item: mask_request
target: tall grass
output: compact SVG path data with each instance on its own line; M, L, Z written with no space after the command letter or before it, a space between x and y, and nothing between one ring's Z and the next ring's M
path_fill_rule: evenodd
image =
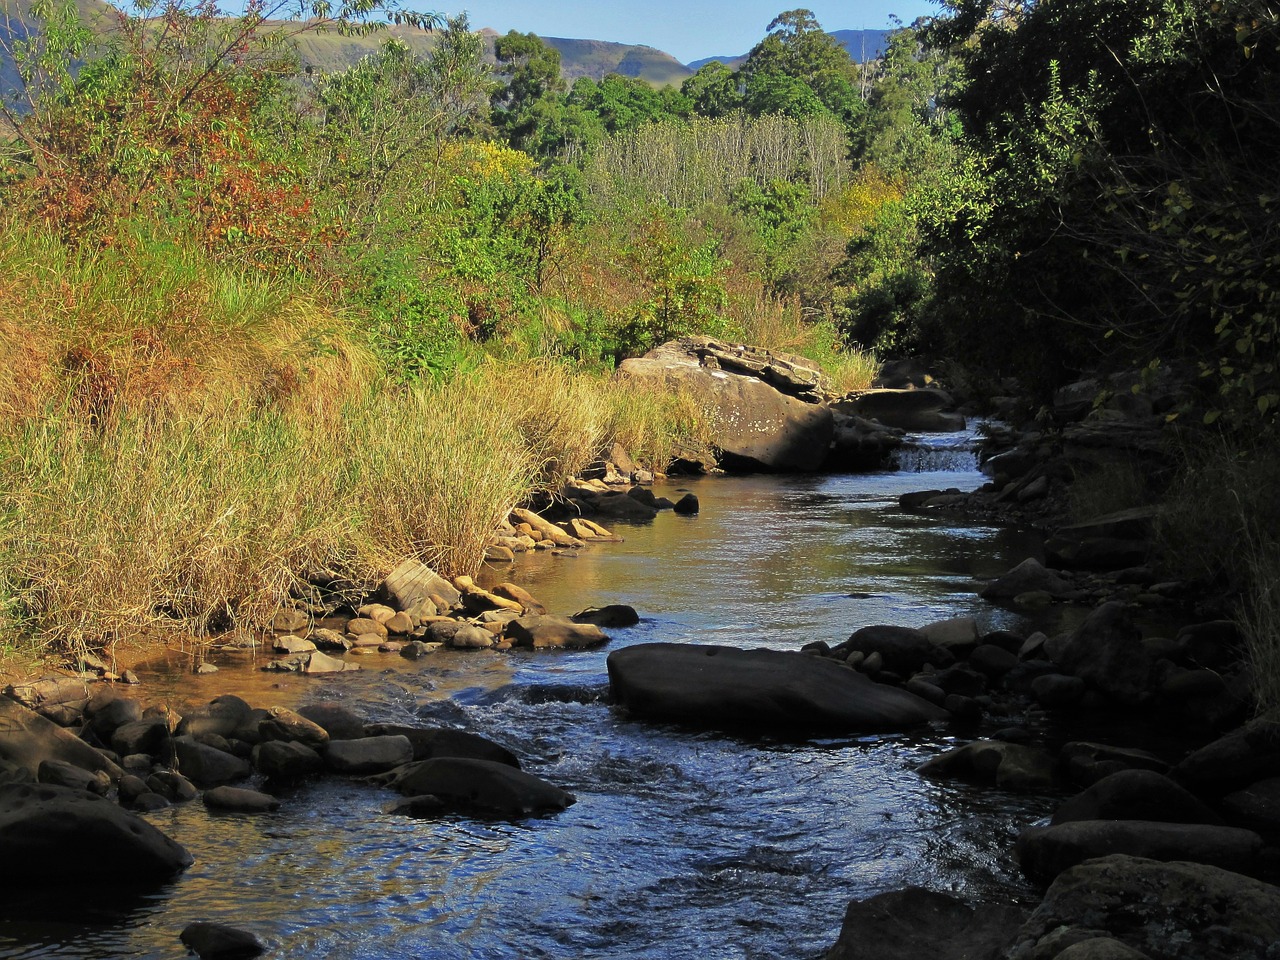
M801 355L818 363L830 379L837 394L869 389L879 371L879 360L869 351L844 346L834 324L827 319L807 323L802 317L800 303L747 289L739 292L732 298L739 333L744 342L765 347L769 349Z
M1255 699L1260 710L1280 706L1280 505L1274 493L1280 485L1280 453L1271 437L1262 436L1245 442L1198 436L1187 443L1185 458L1160 519L1158 532L1167 563L1182 576L1198 578L1235 598L1237 617L1253 676Z
M4 399L0 412L0 617L44 647L102 646L129 639L144 627L165 624L193 634L263 624L309 570L334 569L360 579L376 577L405 555L419 556L449 575L475 571L494 526L535 489L553 489L619 440L655 463L699 439L705 418L681 399L654 396L550 362L488 363L445 382L400 388L380 375L351 321L298 289L227 271L182 251L71 257L55 243L0 235L0 299L9 309L0 328Z

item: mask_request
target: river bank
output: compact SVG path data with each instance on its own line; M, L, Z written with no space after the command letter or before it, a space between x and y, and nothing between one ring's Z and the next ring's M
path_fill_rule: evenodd
M643 617L596 652L442 651L418 662L383 653L361 657L362 670L325 678L263 672L262 654L226 654L216 675L192 676L189 661L142 670L138 697L187 709L234 689L255 705L295 707L332 700L374 722L459 727L507 745L528 770L577 795L578 802L562 813L516 825L462 815L405 823L380 813L390 797L383 789L328 778L276 793L282 809L263 820L182 803L147 817L188 846L197 863L156 897L120 907L113 920L86 923L74 936L22 926L36 939L8 956L174 956L176 931L195 918L221 919L255 929L274 951L319 950L333 956L390 956L431 947L445 956L503 955L512 943L551 955L666 956L672 943L716 941L730 956L780 952L783 937L796 958L818 956L834 943L846 902L912 885L957 892L964 902L1003 902L1032 908L1039 895L1019 874L1013 846L1021 828L1052 812L1065 795L1065 780L1027 789L918 776L914 768L980 737L1012 736L1056 750L1080 737L1145 749L1174 763L1185 749L1158 724L1087 722L1090 712L1056 721L1040 708L997 706L978 726L870 738L805 740L731 736L638 723L610 706L604 664L609 651L658 639L799 648L818 639L835 644L863 623L917 626L968 614L978 618L983 633L1072 629L1071 604L1020 610L991 606L976 597L976 586L1016 565L1037 540L1012 530L901 510L897 500L922 486L977 489L986 479L971 468L957 472L797 478L706 478L659 486L659 494L697 493L703 511L620 528L624 541L566 554L522 554L513 575L554 612L631 601ZM316 882L341 893L352 909L304 904ZM330 879L336 857L347 875L336 888ZM547 901L547 885L567 891Z

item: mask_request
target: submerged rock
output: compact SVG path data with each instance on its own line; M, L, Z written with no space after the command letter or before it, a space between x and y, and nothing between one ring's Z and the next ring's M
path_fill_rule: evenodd
M522 816L562 810L576 802L573 795L545 781L505 764L482 760L455 758L437 758L412 764L403 768L390 783L396 790L410 796L431 795L451 806L478 813L491 813L506 816Z
M671 721L728 730L803 730L811 732L881 732L905 729L948 716L944 710L906 691L876 683L841 664L824 658L771 650L746 650L722 646L664 643L639 644L610 654L607 663L614 700L633 714L650 720Z
M180 941L202 960L250 960L266 952L265 946L253 933L222 924L202 921L192 923L185 927L180 935Z

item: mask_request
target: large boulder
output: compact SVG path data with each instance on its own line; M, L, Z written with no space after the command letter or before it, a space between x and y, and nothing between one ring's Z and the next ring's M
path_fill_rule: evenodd
M576 801L573 795L541 779L505 764L482 760L458 758L438 758L411 764L401 769L390 784L400 793L410 796L432 795L449 805L477 813L490 813L506 816L523 816L562 810Z
M1033 882L1047 885L1064 870L1090 859L1116 853L1162 861L1184 861L1249 872L1256 867L1263 844L1257 833L1237 828L1209 825L1127 820L1083 820L1026 829L1019 836L1016 848L1022 872Z
M1280 937L1280 888L1212 866L1182 862L1166 863L1116 854L1082 864L1063 872L1047 891L1045 898L1019 932L1008 960L1055 960L1073 944L1102 936L1112 937L1154 960L1273 960Z
M29 888L32 883L66 884L106 880L114 883L163 881L194 862L187 851L156 828L107 799L84 792L51 785L11 784L0 786L0 862L6 863L2 883Z
M656 389L682 388L708 408L714 428L712 442L721 453L723 465L731 469L810 472L823 468L833 438L834 422L831 410L825 405L784 393L767 378L790 390L786 376L765 371L782 370L781 365L762 362L758 371L748 355L751 348L733 348L705 338L691 338L662 345L643 357L625 360L618 369L618 377L655 384ZM786 358L792 373L804 368L792 358ZM736 353L745 362L734 362Z
M117 780L123 773L117 766L81 739L30 709L7 697L0 696L0 759L27 771L34 780L37 776L42 762L52 760L61 761L91 772L103 771L113 780Z
M614 701L638 717L730 730L799 730L813 732L880 732L902 730L948 716L945 711L923 699L898 688L881 685L832 660L790 652L692 644L652 643L636 645L610 654L607 664Z
M1012 905L982 905L972 908L953 896L913 887L849 903L838 941L826 955L825 960L956 960L999 960L1025 920L1023 911Z

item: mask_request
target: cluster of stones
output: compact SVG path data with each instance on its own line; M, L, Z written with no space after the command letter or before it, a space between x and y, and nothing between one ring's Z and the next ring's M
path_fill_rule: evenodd
M1271 958L1280 939L1280 889L1268 882L1280 875L1280 714L1245 721L1252 701L1234 624L1220 621L1188 625L1171 638L1142 638L1125 603L1109 602L1096 607L1076 630L1052 637L995 632L979 637L972 621L956 620L922 629L869 626L834 648L812 647L809 652L834 658L946 709L955 720L977 721L987 714L1007 720L1010 726L929 760L919 770L925 777L966 780L1001 789L1060 796L1065 789L1081 791L1052 810L1048 823L1023 829L1016 843L1017 859L1027 879L1047 890L1043 903L1029 916L1015 907L972 907L940 894L913 889L853 903L831 960L876 956L996 957L1014 960L1141 960ZM1118 731L1135 717L1161 720L1168 731L1183 730L1193 745L1208 731L1221 736L1172 762L1137 748L1077 740L1054 750L1035 742L1047 713L1062 718L1111 716Z
M421 562L410 559L399 564L387 577L378 591L379 601L361 604L350 618L316 621L308 610L296 606L279 610L273 621L272 651L280 655L261 668L268 671L319 674L358 670L361 665L343 655L396 654L413 661L442 649L506 651L518 646L536 649L586 649L609 641L601 627L631 625L639 621L634 609L619 604L584 610L570 617L550 615L544 605L515 583L503 582L491 590L482 588L465 575L449 581ZM227 653L242 650L249 641L239 640L219 649ZM539 523L551 527L567 538L563 530L534 514Z
M164 705L145 706L109 685L66 679L9 687L0 702L0 849L8 863L20 864L23 884L119 879L120 864L127 864L131 882L162 882L193 863L189 852L132 811L150 811L199 799L213 814L268 815L282 806L275 793L302 780L329 775L372 779L400 796L383 805L383 813L425 817L456 809L477 816L519 817L562 810L575 801L572 795L520 769L519 760L505 747L464 731L368 723L341 705L322 703L291 710L282 707L254 708L236 696L221 696L180 716ZM182 936L202 957L251 955L255 937L209 924L193 924Z

